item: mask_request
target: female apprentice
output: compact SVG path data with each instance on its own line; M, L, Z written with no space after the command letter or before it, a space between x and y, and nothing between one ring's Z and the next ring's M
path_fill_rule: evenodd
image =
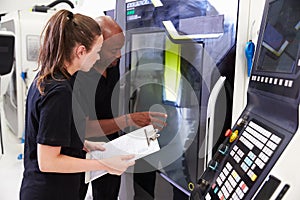
M72 89L77 70L89 71L95 62L100 58L99 53L103 42L103 38L99 25L92 18L79 14L75 14L66 10L60 10L49 19L43 32L43 40L39 55L38 63L41 68L36 78L33 82L28 92L26 106L24 164L24 170L22 183L20 191L20 200L74 200L79 199L80 179L80 172L96 170L105 170L109 172L107 173L120 175L130 166L134 165L133 155L120 156L99 160L90 160L84 159L83 148L98 149L102 150L98 143L84 142L84 133L86 120L85 116L76 103L76 99L72 98Z

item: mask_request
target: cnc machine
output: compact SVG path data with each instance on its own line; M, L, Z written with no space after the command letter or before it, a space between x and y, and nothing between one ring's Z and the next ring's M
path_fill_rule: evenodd
M158 153L145 158L149 165L135 166L136 173L158 169L158 174L174 187L174 190L179 190L188 197L198 178L205 169L213 151L214 144L218 143L219 133L230 127L235 53L237 16L238 10L238 0L233 0L224 2L204 0L165 0L159 1L130 0L117 2L116 18L126 32L125 53L123 57L124 74L120 81L124 91L123 105L125 113L141 111L156 111L168 113L167 126L161 132L159 140L161 149ZM230 8L224 4L231 4Z
M300 63L300 2L296 0L267 0L265 6L258 43L249 84L246 107L232 128L224 132L226 139L218 146L218 150L214 155L207 168L200 178L196 187L192 193L191 199L219 200L228 199L238 200L245 199L265 200L270 199L283 199L294 200L299 199L299 176L293 168L299 165L298 157L300 150L299 146L300 142L298 129L299 123L299 103L300 73L299 69Z
M40 44L40 38L42 31L48 20L54 13L51 8L61 3L67 3L72 9L74 6L69 0L64 0L62 1L55 1L46 6L34 6L32 11L19 10L5 14L1 19L1 28L5 30L10 31L15 34L15 64L10 75L4 78L8 84L3 92L3 103L4 115L8 126L17 137L18 138L22 138L24 133L25 115L25 106L27 91L38 70L37 61Z

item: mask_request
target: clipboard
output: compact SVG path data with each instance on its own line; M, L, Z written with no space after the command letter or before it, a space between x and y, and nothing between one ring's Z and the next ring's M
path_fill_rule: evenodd
M146 126L126 134L116 139L104 144L106 151L92 151L87 153L86 158L89 159L101 159L108 158L113 156L122 155L135 154L134 160L141 158L156 152L160 150L160 147L157 138L160 136L157 129L154 129L153 125ZM107 171L101 170L99 171L93 171L85 172L85 183L88 183L108 173Z

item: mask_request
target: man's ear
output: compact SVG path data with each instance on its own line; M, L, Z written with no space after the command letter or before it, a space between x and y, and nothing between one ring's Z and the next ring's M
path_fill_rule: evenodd
M80 57L81 56L85 54L86 53L86 49L84 45L79 45L76 49L76 56Z

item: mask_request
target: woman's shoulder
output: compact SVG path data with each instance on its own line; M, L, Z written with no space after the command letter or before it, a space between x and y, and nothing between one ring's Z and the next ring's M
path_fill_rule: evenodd
M50 93L62 93L60 92L67 93L72 93L72 85L70 80L66 79L47 79L49 80L45 81L45 91L44 89L45 94Z

